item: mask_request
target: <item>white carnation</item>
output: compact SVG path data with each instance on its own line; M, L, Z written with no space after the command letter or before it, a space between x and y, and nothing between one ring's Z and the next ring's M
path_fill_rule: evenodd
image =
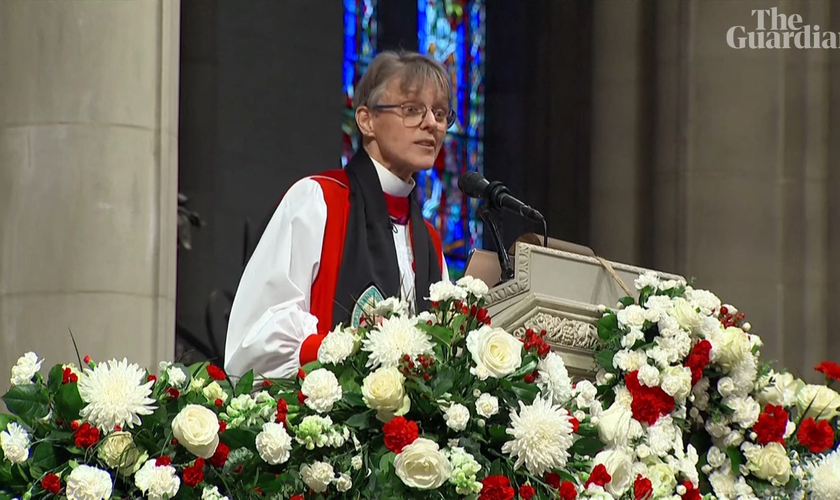
M660 279L656 272L652 271L647 271L639 276L634 282L635 286L637 290L641 290L646 287L650 287L655 290L660 284Z
M660 382L660 372L656 367L646 364L640 368L638 372L638 379L640 383L646 386L651 387L658 387Z
M470 414L468 408L461 404L456 403L449 406L444 412L444 419L448 427L456 431L461 431L465 430L470 418Z
M538 368L539 376L535 381L545 397L551 398L554 404L562 404L567 402L572 396L572 385L564 362L561 356L553 352L549 352L546 356L539 361Z
M34 352L28 352L20 357L12 368L11 385L28 385L32 384L32 380L38 372L40 370L42 362Z
M174 387L180 389L184 387L187 380L187 376L184 371L180 368L175 366L171 366L165 369L169 383Z
M613 359L613 366L625 372L630 372L638 370L643 366L647 364L647 357L644 352L625 349L621 349L616 353Z
M674 366L665 370L662 375L662 388L664 392L675 398L677 402L681 402L685 400L691 392L692 388L692 373L689 368L682 366Z
M335 478L335 473L332 465L324 462L317 461L310 465L303 465L301 468L301 477L305 484L310 487L314 491L318 493L324 493Z
M640 306L635 304L632 304L621 310L616 313L619 326L623 328L631 329L635 328L640 329L645 325L647 310Z
M345 492L350 490L353 485L352 480L350 476L342 472L334 481L336 486L337 491L341 492Z
M712 314L713 311L719 310L721 306L721 302L719 298L711 292L704 290L698 290L688 286L685 291L685 297L695 308L699 308L701 313L707 316Z
M746 397L734 397L724 398L723 404L734 411L731 417L732 422L739 424L744 429L750 428L757 422L761 409L758 403L752 398L748 396Z
M428 299L433 302L441 302L449 300L465 300L467 297L467 290L456 285L448 281L443 281L432 284L430 287L430 295Z
M104 500L110 498L113 490L113 485L111 477L106 471L86 465L80 465L74 469L67 478L65 494L69 500Z
M25 462L29 456L30 436L28 432L16 422L8 422L6 430L0 433L0 446L6 459L13 464L17 464Z
M644 339L644 333L639 329L634 328L629 332L625 335L621 337L621 344L623 348L628 349L632 349L635 344L639 341Z
M489 288L485 282L471 276L464 276L457 281L456 284L464 289L471 294L479 298L485 297L489 292Z
M388 298L378 302L367 310L368 314L375 317L385 317L391 315L404 315L408 314L409 306L404 300L393 297Z
M227 496L223 496L219 491L217 486L213 486L212 488L208 487L204 488L202 493L201 500L229 500Z
M477 414L485 418L490 418L499 412L499 403L498 398L487 393L483 393L477 398L475 405Z
M323 340L319 348L318 355L318 360L323 364L332 364L337 365L343 363L346 358L353 354L356 346L356 341L355 337L352 333L345 330L339 327L328 334Z
M334 373L324 368L320 368L313 371L307 375L301 387L301 392L306 396L305 405L319 413L327 413L332 411L333 405L341 399L343 395L341 387Z
M180 478L177 476L175 467L169 466L156 466L156 459L150 459L138 470L135 476L135 484L146 496L150 500L160 500L172 498L176 495L180 487Z
M261 458L268 464L273 465L284 463L290 458L290 454L292 447L292 441L283 424L268 422L263 425L262 430L256 437L256 448Z
M577 382L573 390L575 397L575 401L578 407L582 409L585 408L589 408L595 400L597 395L597 388L588 380L582 380Z

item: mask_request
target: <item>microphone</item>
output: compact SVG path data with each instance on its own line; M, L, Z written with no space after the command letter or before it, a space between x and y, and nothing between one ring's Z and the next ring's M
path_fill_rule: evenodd
M476 172L470 171L460 175L458 181L458 187L467 196L487 201L492 208L499 208L508 210L534 222L545 223L545 219L540 212L514 197L510 194L510 190L499 181L490 182L480 174Z

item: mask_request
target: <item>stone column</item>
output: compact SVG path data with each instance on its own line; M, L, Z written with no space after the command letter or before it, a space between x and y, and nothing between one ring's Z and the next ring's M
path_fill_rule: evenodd
M0 1L0 140L0 386L8 377L10 367L23 352L34 350L50 364L76 361L69 331L74 333L80 352L100 360L123 357L151 368L172 356L174 343L177 177L179 2L172 0L125 0L120 2L40 0L36 2Z

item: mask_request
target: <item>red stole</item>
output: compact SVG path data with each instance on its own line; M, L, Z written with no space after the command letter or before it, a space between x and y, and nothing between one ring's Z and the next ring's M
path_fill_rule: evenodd
M310 301L310 313L318 318L318 331L304 340L300 352L300 366L316 360L320 344L332 328L333 303L342 259L349 208L349 185L346 173L342 170L332 170L312 177L321 186L327 208L327 217L318 274L312 286ZM437 255L442 256L442 241L433 226L426 221ZM443 262L441 262L441 273L443 269Z

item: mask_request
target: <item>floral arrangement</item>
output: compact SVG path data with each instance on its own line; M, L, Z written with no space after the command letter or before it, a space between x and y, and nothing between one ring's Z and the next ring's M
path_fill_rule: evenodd
M635 281L640 299L625 298L598 321L600 369L593 380L571 381L562 358L544 341L545 332L527 331L522 339L493 326L484 307L487 285L471 278L433 284L430 290L431 310L411 316L405 303L392 297L370 306L358 328L338 327L324 338L316 362L303 367L292 381L259 379L251 372L234 381L214 364L160 363L157 376L126 360L97 363L87 357L76 365L55 365L44 379L36 353L26 353L12 369L11 388L3 398L11 414L0 414L0 499L67 498L71 500L197 498L208 500L252 498L475 498L483 500L608 498L642 500L661 499L840 498L840 459L835 451L840 395L826 385L808 385L787 373L773 371L759 360L760 339L750 333L744 315L709 292L647 274ZM840 366L825 362L817 367L829 382L840 379Z

